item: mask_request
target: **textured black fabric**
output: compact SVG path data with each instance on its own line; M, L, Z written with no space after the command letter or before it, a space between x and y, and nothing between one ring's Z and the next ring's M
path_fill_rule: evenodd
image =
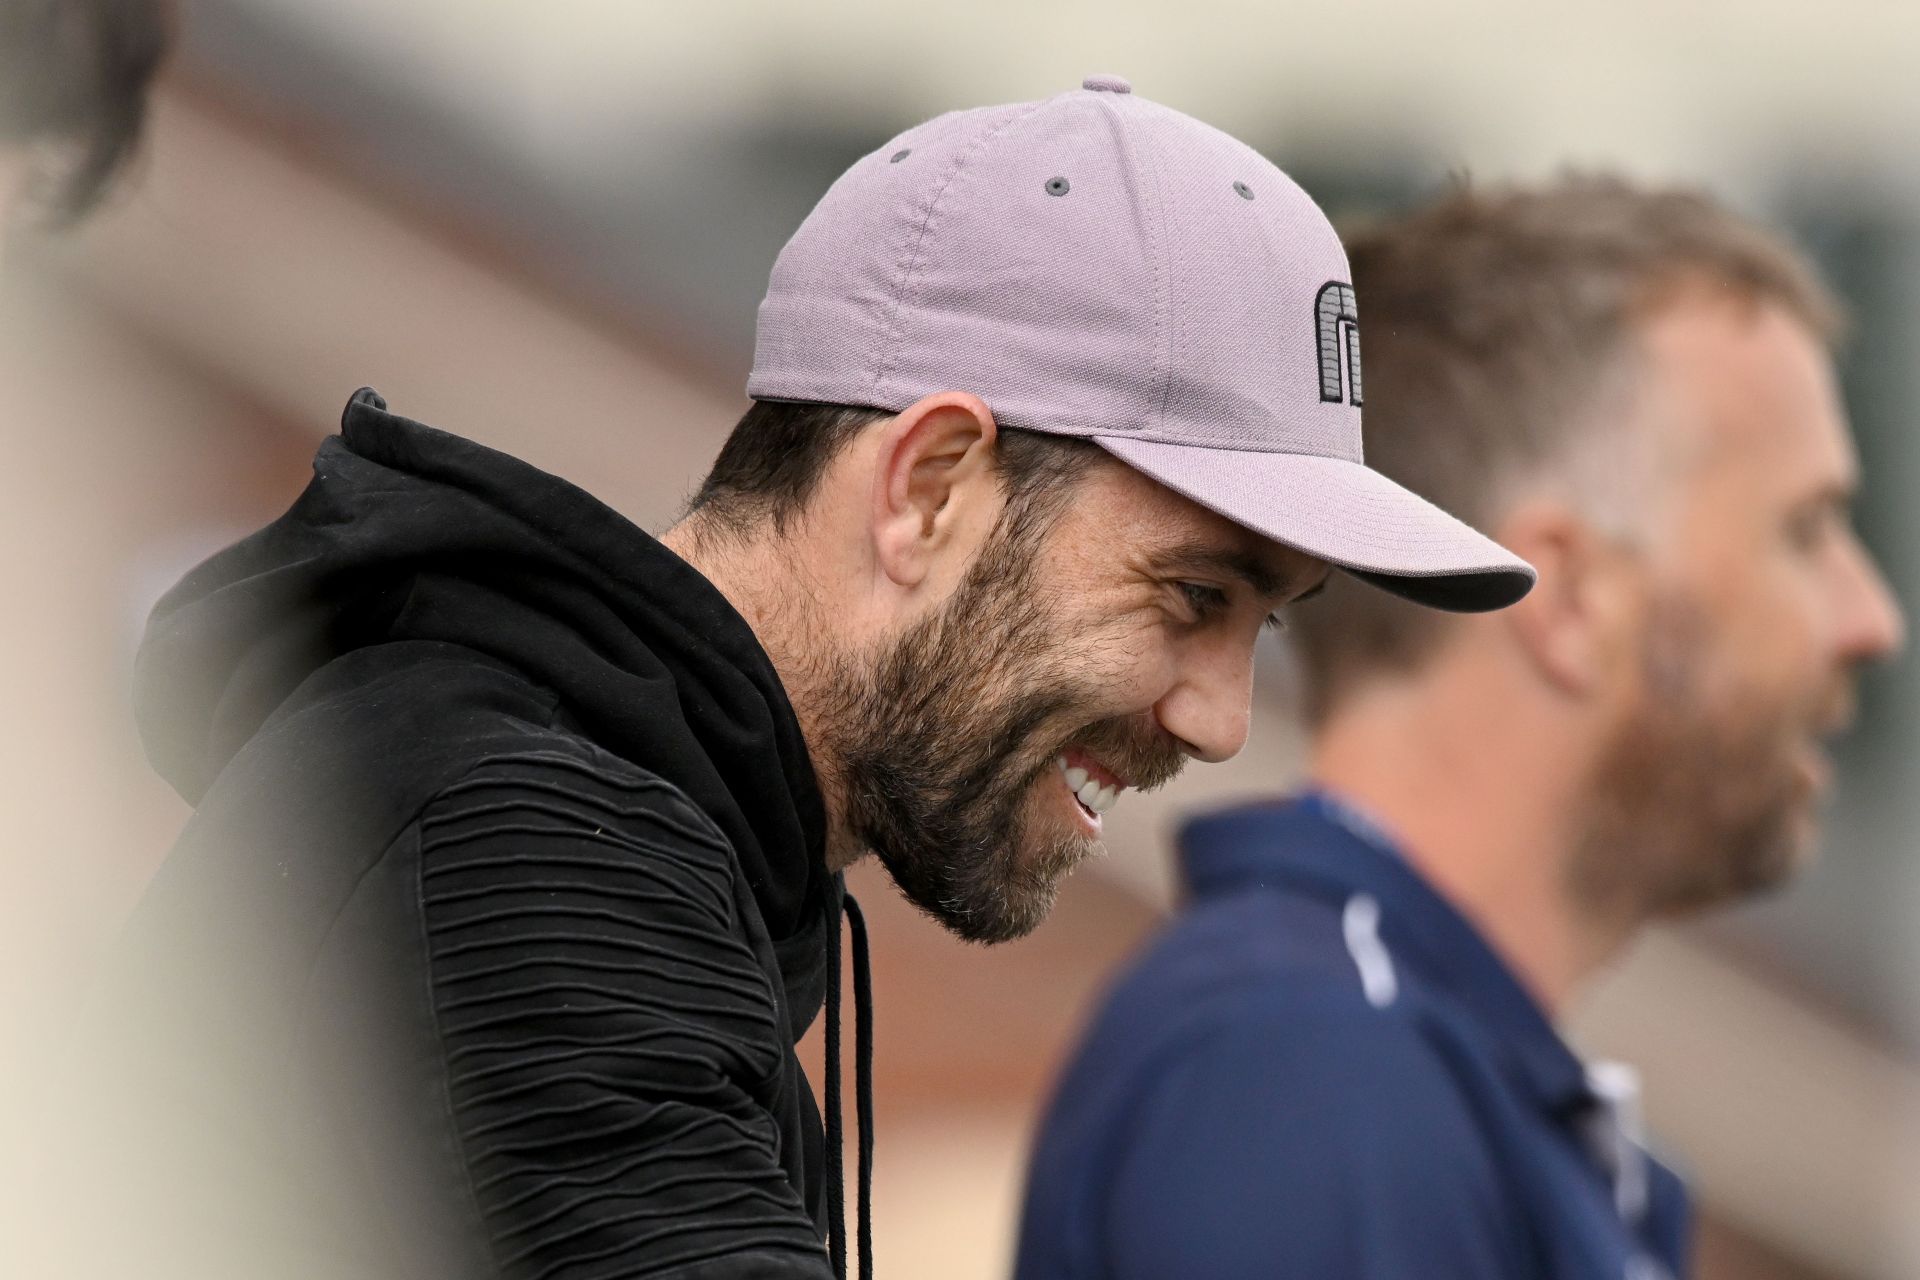
M781 1170L775 1108L785 1044L779 1011L738 920L731 852L715 827L658 780L556 756L529 754L494 759L439 795L421 815L421 884L436 1011L455 1126L478 1201L489 1216L501 1268L512 1275L631 1274L639 1257L654 1268L763 1251L817 1255L818 1242L797 1190Z
M586 737L675 783L727 836L776 940L823 910L824 812L804 743L772 665L732 606L698 573L618 514L574 486L480 445L395 416L369 391L357 394L314 462L315 479L286 516L198 568L158 604L140 658L136 708L149 754L160 773L194 803L226 763L309 675L343 651L407 638L446 641L501 659L558 696Z
M286 516L193 572L157 608L139 664L138 713L153 762L198 809L135 918L101 1001L115 1087L102 1110L146 1135L126 1194L187 1203L172 1231L187 1252L248 1255L232 1274L554 1277L827 1275L822 1124L792 1048L823 1004L840 887L823 869L824 812L797 722L754 635L711 584L654 540L577 489L498 453L395 416L364 391L316 458L314 480Z

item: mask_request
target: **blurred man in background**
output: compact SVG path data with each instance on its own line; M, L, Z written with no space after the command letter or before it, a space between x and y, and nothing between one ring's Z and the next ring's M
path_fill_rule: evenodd
M96 205L137 146L144 121L147 89L167 47L169 6L160 0L0 0L0 224L38 216L58 223L74 220Z
M1341 566L1436 608L1495 609L1526 593L1528 565L1360 462L1360 385L1345 261L1333 229L1305 193L1249 147L1101 76L1044 101L949 114L905 132L842 176L780 254L761 310L746 412L681 523L656 540L565 481L355 396L291 511L190 574L156 607L139 660L138 703L149 757L197 811L138 912L114 972L131 1061L145 1074L111 1168L151 1165L116 1217L126 1238L159 1241L195 1275L822 1276L845 1272L850 1241L842 1192L838 1045L841 913L852 925L859 1113L870 1114L865 953L840 873L871 853L916 905L963 938L994 943L1034 929L1122 794L1240 750L1247 730L1255 640L1264 622ZM825 1129L793 1047L825 1004Z
M1641 1147L1630 1071L1580 1062L1553 1027L1584 984L1644 926L1776 886L1808 858L1831 771L1820 742L1848 722L1856 667L1899 648L1903 620L1847 519L1857 468L1828 356L1836 306L1792 250L1700 196L1575 177L1541 189L1462 191L1349 242L1356 292L1367 326L1368 461L1431 494L1540 567L1540 587L1516 609L1477 620L1426 615L1338 582L1293 625L1311 735L1310 789L1298 798L1207 815L1182 832L1189 910L1116 988L1058 1093L1032 1165L1018 1269L1022 1277L1630 1278L1683 1272L1687 1218L1680 1184Z

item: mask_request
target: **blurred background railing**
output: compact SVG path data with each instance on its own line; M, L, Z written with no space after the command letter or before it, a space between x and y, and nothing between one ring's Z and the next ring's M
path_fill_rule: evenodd
M0 292L0 557L9 608L0 639L8 714L0 731L0 1013L0 1062L49 1035L181 823L185 808L144 768L125 701L129 663L146 607L196 558L284 508L351 390L375 384L401 412L507 449L581 483L651 528L668 521L741 407L755 304L778 245L840 168L902 127L946 108L1041 96L1105 70L1264 149L1337 215L1403 206L1462 169L1481 179L1544 174L1567 162L1701 184L1800 238L1856 310L1844 373L1867 474L1861 526L1911 612L1920 605L1920 374L1920 172L1910 143L1920 125L1920 8L1861 0L1577 6L1399 1L1338 5L1011 3L932 5L423 0L199 0L184 12L183 48L160 93L148 155L115 207L78 235L21 242ZM1582 1045L1645 1067L1653 1129L1693 1177L1708 1210L1700 1273L1709 1277L1914 1277L1920 1270L1920 692L1912 662L1870 676L1823 862L1779 900L1649 939L1577 1018ZM869 869L855 874L878 935L879 1261L889 1275L990 1277L1004 1271L1026 1127L1098 984L1170 902L1166 833L1175 813L1210 798L1277 791L1297 767L1284 654L1267 653L1254 742L1239 759L1116 811L1110 857L1072 882L1056 919L1031 940L991 952L961 947L911 915Z

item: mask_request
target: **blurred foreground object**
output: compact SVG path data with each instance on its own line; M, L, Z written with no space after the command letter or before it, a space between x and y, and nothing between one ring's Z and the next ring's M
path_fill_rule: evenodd
M1349 243L1366 349L1369 462L1469 517L1541 570L1540 587L1506 614L1445 620L1336 583L1294 621L1312 743L1308 794L1222 812L1188 824L1181 846L1194 906L1121 983L1057 1096L1034 1162L1019 1264L1022 1276L1254 1276L1279 1263L1321 1277L1661 1277L1686 1271L1687 1210L1679 1182L1643 1146L1635 1074L1618 1064L1580 1062L1553 1022L1644 926L1775 887L1810 856L1831 770L1819 743L1850 720L1856 668L1900 649L1904 621L1847 519L1858 470L1826 351L1836 307L1791 250L1701 196L1579 176L1539 189L1460 191Z
M169 43L171 11L165 0L0 0L0 217L11 218L24 210L60 224L77 219L98 203L139 144L145 119L147 91Z

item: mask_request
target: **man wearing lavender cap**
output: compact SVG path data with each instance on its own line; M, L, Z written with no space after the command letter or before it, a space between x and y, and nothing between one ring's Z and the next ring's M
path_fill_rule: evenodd
M152 966L231 1050L216 1070L177 1074L198 1101L240 1099L249 1178L307 1159L294 1240L310 1254L350 1245L356 1274L818 1276L846 1270L837 1061L839 932L851 920L857 1007L865 1014L863 938L840 872L874 853L909 899L962 937L992 943L1033 929L1124 793L1239 751L1247 731L1254 642L1264 622L1340 569L1415 601L1470 612L1513 603L1533 580L1526 564L1362 465L1356 307L1335 233L1299 188L1248 147L1100 76L1046 101L949 114L905 132L842 176L780 254L761 310L748 410L680 523L656 541L570 485L356 397L290 514L194 573L159 606L142 660L143 718L154 760L201 808L148 906L144 937L186 924L199 967ZM792 1048L824 1002L828 1009L827 1132ZM237 916L204 909L222 894L249 905Z

